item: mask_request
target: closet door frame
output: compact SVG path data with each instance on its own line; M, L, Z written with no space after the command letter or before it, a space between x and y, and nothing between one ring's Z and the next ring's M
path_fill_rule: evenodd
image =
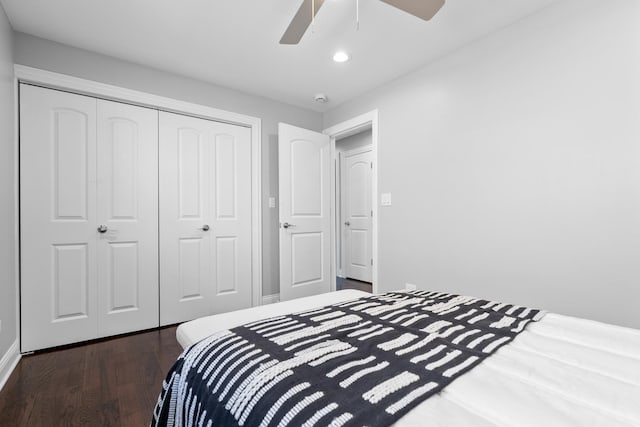
M243 126L251 129L251 228L252 302L253 306L262 305L262 230L261 129L261 119L255 117L182 101L85 79L17 64L14 65L15 121L14 161L16 185L15 198L15 241L16 289L16 295L19 303L19 273L20 269L19 258L20 249L19 242L19 226L20 222L19 211L19 161L18 157L19 147L19 82L86 95L107 100L126 103L200 118ZM17 336L20 336L19 310L17 310Z

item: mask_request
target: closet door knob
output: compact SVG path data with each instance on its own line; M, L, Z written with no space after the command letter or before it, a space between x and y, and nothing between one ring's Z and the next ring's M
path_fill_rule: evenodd
M207 231L209 231L210 227L210 226L206 224L202 226L201 229L202 230L206 232Z
M347 221L343 224L346 226L350 226L351 225L349 221Z
M287 222L286 222L282 224L282 227L286 229L290 228L291 227L295 227L295 225L293 224L291 224Z
M101 233L106 233L108 231L108 227L105 225L99 225L97 229L98 232Z

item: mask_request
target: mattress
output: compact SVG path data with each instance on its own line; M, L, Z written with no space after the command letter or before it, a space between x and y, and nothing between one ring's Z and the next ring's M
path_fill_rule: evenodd
M503 347L478 366L452 383L439 394L423 402L394 424L401 427L421 425L454 427L459 426L608 426L640 426L640 331L557 314L549 313L540 321L530 325L511 343ZM370 294L354 290L345 290L336 292L206 317L180 325L177 331L178 342L185 348L216 332L265 318L307 310L362 297Z

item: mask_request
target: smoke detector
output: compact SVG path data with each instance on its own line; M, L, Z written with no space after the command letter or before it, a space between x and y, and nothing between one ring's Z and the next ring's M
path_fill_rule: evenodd
M314 98L316 102L321 103L326 103L328 102L328 98L325 94L319 93L320 94L316 94Z

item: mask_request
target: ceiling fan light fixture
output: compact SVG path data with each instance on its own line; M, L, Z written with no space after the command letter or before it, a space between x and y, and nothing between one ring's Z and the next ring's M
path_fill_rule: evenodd
M297 45L310 25L313 30L316 14L326 0L302 0L300 7L287 28L280 41L280 44L291 45ZM444 5L446 0L381 0L381 1L401 10L424 20L430 20ZM360 14L359 7L359 0L356 0L356 30L359 29Z
M347 61L351 58L350 57L346 52L342 51L337 51L333 56L333 61L337 62L338 63L342 63Z

